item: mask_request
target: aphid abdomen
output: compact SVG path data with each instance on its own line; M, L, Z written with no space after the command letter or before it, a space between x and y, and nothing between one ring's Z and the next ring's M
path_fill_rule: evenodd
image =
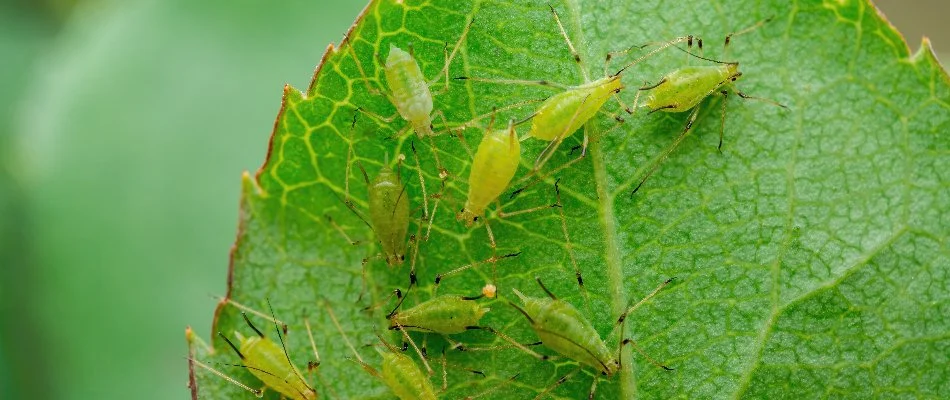
M312 400L317 398L316 393L302 380L302 376L297 368L289 362L281 346L269 339L255 336L241 340L241 353L246 357L242 360L251 373L263 382L266 386L275 390L283 395L296 400Z
M393 316L393 326L397 324L407 330L415 330L449 335L464 332L467 327L477 326L480 320L489 309L481 306L475 301L464 299L456 295L442 295L400 312Z
M396 265L401 264L404 256L409 222L409 202L398 174L388 167L383 167L371 184L368 191L369 214L371 223L380 243L389 265Z
M577 309L567 302L545 298L529 298L525 303L525 309L531 315L534 322L532 326L543 344L547 347L564 356L591 367L607 375L613 374L616 370L616 365L613 356L597 332L590 323Z
M624 88L618 75L601 79L579 87L567 90L551 97L542 104L533 118L530 132L531 136L544 141L551 141L561 136L561 139L573 134L599 111L607 100L616 92Z
M417 134L422 135L432 135L431 124L431 115L433 108L433 99L429 88L417 62L411 55L395 46L391 46L384 70L387 83L392 93L394 105L401 116L410 123Z
M726 65L685 67L674 71L665 76L657 87L651 89L651 93L647 100L646 105L652 110L661 110L665 112L681 112L689 110L696 106L718 88L730 82L731 71L735 71L733 64L724 64Z
M394 394L402 400L436 400L436 393L427 376L412 359L405 355L391 352L383 352L382 372L381 378Z
M467 201L461 218L470 222L476 217L483 215L485 208L501 194L508 186L516 171L520 161L520 143L514 133L514 127L508 128L510 129L490 131L484 136L475 154L469 179L469 188Z

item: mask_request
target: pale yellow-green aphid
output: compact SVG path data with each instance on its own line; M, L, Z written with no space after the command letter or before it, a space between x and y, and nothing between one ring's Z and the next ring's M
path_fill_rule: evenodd
M743 74L739 70L739 62L723 62L695 55L686 51L690 56L713 63L715 65L697 66L688 66L671 71L660 79L657 83L640 88L634 103L636 108L641 93L648 93L644 105L651 114L658 111L674 113L691 111L684 129L663 155L655 161L631 194L636 193L648 178L656 171L658 167L678 146L690 131L698 116L700 103L711 96L719 94L723 95L719 145L720 152L725 126L726 100L730 92L737 94L740 98L764 101L783 108L787 107L772 100L749 96L738 90L735 83ZM771 19L766 19L738 32L728 35L723 43L725 48L734 36L750 32L762 26ZM702 41L698 40L699 48L702 51Z
M273 310L269 316L227 299L223 301L242 310L241 314L248 327L253 331L255 335L245 336L235 330L234 335L238 342L237 345L221 332L217 333L239 357L241 364L227 364L246 369L265 384L263 389L254 389L219 371L197 360L189 359L193 364L203 368L224 379L254 394L258 397L262 396L265 389L271 389L290 399L297 400L316 400L317 393L304 378L299 369L292 363L284 342L281 330L286 328L273 317ZM275 342L269 338L251 322L246 312L265 318L274 323L275 331L279 341ZM315 371L321 362L313 340L309 323L305 318L305 324L314 352L316 359L308 363L308 370ZM185 333L190 342L202 343L190 329Z
M486 208L492 202L508 187L520 163L521 153L520 144L513 124L509 123L508 129L498 130L489 129L485 134L474 155L469 180L468 196L464 207L457 216L458 219L470 225L484 214Z
M548 297L529 297L517 290L513 292L521 300L522 306L509 303L524 315L544 346L580 364L580 368L590 367L608 379L623 368L621 348L625 345L631 345L653 364L666 370L672 369L656 362L641 351L631 339L623 337L625 321L628 315L670 283L672 279L665 281L651 293L621 314L616 323L615 328L619 328L620 335L618 349L611 350L588 319L579 310L569 303L556 297L539 279L534 278ZM560 379L552 386L546 389L542 394L549 392L573 375L576 370ZM598 378L596 374L588 398L593 400Z

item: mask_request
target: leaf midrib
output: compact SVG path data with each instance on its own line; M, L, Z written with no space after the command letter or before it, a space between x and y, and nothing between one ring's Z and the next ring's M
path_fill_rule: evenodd
M597 193L598 213L604 234L604 238L607 288L611 302L612 315L618 316L625 311L627 300L626 292L623 283L623 272L616 223L616 218L614 214L614 195L608 191L607 174L603 151L599 141L600 133L591 122L585 125L584 132L591 140L588 149L593 169L595 186ZM566 13L570 18L570 22L573 44L578 54L585 58L588 54L580 21L580 6L577 0L568 0L564 2L568 9ZM632 370L632 363L628 363L627 368L621 368L619 372L619 380L620 398L635 399L637 392L636 380ZM590 73L584 63L577 63L578 67L584 80L588 84ZM630 349L624 349L622 359L631 360L632 355ZM622 337L625 332L618 332Z

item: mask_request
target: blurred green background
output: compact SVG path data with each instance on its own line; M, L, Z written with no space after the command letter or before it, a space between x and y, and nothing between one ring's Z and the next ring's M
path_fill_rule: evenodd
M208 338L215 295L224 295L229 248L235 235L240 172L257 168L262 161L284 83L305 87L328 42L338 42L366 1L140 0L0 0L0 155L0 399L187 398L184 327L191 325ZM950 60L950 31L939 17L950 14L950 4L944 0L890 1L877 2L917 48L921 34L930 35L943 60Z

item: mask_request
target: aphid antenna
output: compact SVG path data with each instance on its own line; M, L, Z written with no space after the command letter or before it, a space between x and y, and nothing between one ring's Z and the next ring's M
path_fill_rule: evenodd
M670 47L685 53L689 56L698 59L718 64L725 65L737 65L740 63L737 61L723 61L710 58L695 54L688 50L675 45Z
M473 400L487 395L502 389L509 384L515 381L520 375L520 373L516 373L516 374L508 378L503 382L501 384L495 385L487 390L472 396L466 396L463 400Z
M582 60L565 29L560 19L558 14L552 5L548 4L549 8L558 27L561 35L568 47L572 56L573 61L579 65L583 65ZM580 68L585 82L590 80L586 70L586 68Z
M647 53L622 67L615 73L611 76L617 76L624 72L627 69L637 64L667 48L676 44L692 40L693 36L683 36L675 38L660 45L656 48Z
M443 49L445 62L441 71L431 80L425 83L430 86L438 82L444 75L445 81L445 86L443 90L448 90L450 80L449 77L449 67L452 61L457 54L462 44L465 40L475 20L474 16L466 25L456 43L453 47L451 53L447 53L448 42Z
M244 313L249 313L256 316L279 325L286 331L288 325L282 321L277 319L273 316L263 313L252 308L237 302L229 298L222 297L218 296L213 296L221 302L231 305L238 309ZM248 317L244 316L245 320Z
M728 46L731 42L731 39L734 37L740 36L751 32L763 26L771 21L775 16L771 16L757 22L750 26L739 31L735 32L729 34L725 37L723 46L724 48L724 53L728 53Z
M188 357L189 362L200 367L237 386L253 394L258 397L263 397L263 389L255 389L248 386L204 363L192 357ZM230 364L225 364L228 365L246 367L246 366Z
M428 197L426 191L425 179L422 173L421 166L421 162L417 153L415 145L415 140L410 140L410 148L414 159L416 163L416 167L420 184L420 187L422 191L423 209L424 214L423 218L427 219L430 218L428 210ZM395 213L395 206L392 212ZM401 172L399 175L401 176ZM433 211L434 212L434 206Z
M493 107L492 111L478 115L466 122L460 124L451 126L446 125L444 131L437 132L436 135L440 135L448 131L463 131L470 128L477 128L480 126L478 122L486 118L490 118L496 114L513 110L529 105L542 102L548 99L546 98L524 100L499 107ZM528 117L515 123L516 126L529 121L535 114L533 113Z
M453 77L453 80L464 80L503 85L513 85L536 86L544 87L554 89L566 90L572 88L573 86L550 81L548 80L532 80L510 79L487 78L466 76Z
M275 330L278 336L279 341L283 350L284 358L297 378L311 391L315 391L303 377L298 372L290 358L285 341L284 341L280 326L275 322L274 325ZM275 321L276 320L275 314L270 299L266 298L267 305ZM250 323L249 319L247 323ZM247 320L246 315L245 318ZM314 349L316 351L315 346Z
M487 331L510 343L514 347L539 360L545 361L551 358L549 356L540 354L530 349L525 345L505 334L489 326L471 326L465 328L469 330L482 330Z

